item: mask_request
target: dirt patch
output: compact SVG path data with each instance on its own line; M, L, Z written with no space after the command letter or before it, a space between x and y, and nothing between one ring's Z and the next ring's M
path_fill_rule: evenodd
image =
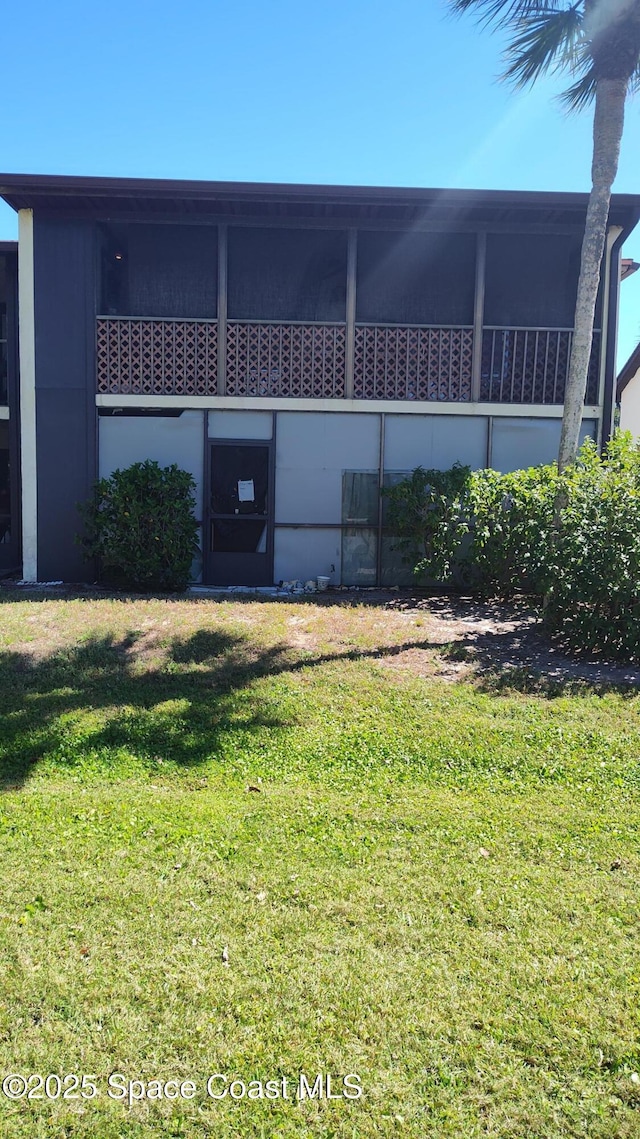
M359 592L331 592L315 609L331 606L334 613L360 611L370 632L375 626L379 641L379 657L385 667L420 676L436 676L452 682L474 678L488 687L515 687L525 691L542 691L556 695L565 689L589 688L599 690L610 687L634 689L640 687L640 667L596 659L572 657L550 644L542 635L539 610L525 600L504 604L461 597L426 596L400 592L376 590ZM334 644L342 639L343 619L336 615L333 620Z
M430 638L446 645L444 673L454 680L472 673L495 686L499 683L506 687L509 683L522 688L543 686L551 690L568 686L611 687L640 687L640 668L633 665L622 665L602 660L586 659L569 656L549 643L542 635L539 611L524 602L517 604L500 604L461 598L403 598L386 602L385 608L409 614L420 613L427 615ZM457 660L465 663L454 669L451 663Z

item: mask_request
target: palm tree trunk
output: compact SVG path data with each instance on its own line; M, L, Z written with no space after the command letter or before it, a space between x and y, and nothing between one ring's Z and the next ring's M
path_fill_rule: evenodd
M627 80L622 78L602 78L597 81L593 136L592 186L587 213L577 294L574 332L565 395L558 463L559 470L574 462L577 454L586 390L593 334L595 308L600 278L600 271L605 245L612 184L616 176L623 128Z

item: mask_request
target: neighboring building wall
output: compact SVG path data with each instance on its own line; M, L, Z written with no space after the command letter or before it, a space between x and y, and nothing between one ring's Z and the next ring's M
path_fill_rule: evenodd
M620 429L630 431L636 438L640 439L640 368L635 375L627 384L621 394L620 401Z

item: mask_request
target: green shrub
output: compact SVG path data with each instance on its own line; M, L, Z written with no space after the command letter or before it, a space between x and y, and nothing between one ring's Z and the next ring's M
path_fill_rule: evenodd
M189 581L191 564L198 548L197 525L193 515L195 482L190 474L173 465L162 469L155 461L148 460L117 471L96 483L94 499L80 508L85 525L85 534L80 540L87 558L97 558L102 579L116 585L141 590L183 591Z
M490 469L471 472L458 466L447 472L417 470L389 492L388 529L398 536L418 575L445 583L457 579L476 592L503 598L524 592L541 598L546 632L572 650L603 654L625 660L640 660L640 451L628 433L617 433L600 458L592 440L585 443L574 466L559 474L555 466L544 466L503 474Z
M592 442L582 448L577 465L566 473L564 484L565 495L558 534L549 564L549 588L546 595L544 616L546 629L572 649L605 654L625 661L640 660L640 451L628 433L616 433L600 459Z
M467 529L460 508L471 476L471 468L457 464L445 471L417 468L411 475L383 491L387 500L386 517L386 528L394 537L394 548L402 550L405 561L413 566L415 575L430 581L448 582L454 575L458 564L461 535Z
M466 551L468 566L467 580L480 592L505 598L520 593L545 595L550 583L550 553L556 538L556 503L562 484L556 465L548 465L502 474L492 469L477 470L470 478L464 506L471 536Z

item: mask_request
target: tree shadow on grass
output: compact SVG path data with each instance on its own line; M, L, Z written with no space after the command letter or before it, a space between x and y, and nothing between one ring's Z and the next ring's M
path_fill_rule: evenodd
M122 636L98 635L41 657L13 651L0 652L0 706L3 718L0 741L0 788L20 787L44 759L68 771L92 761L103 769L111 760L126 769L127 755L139 767L158 772L164 762L188 769L228 754L235 741L293 725L297 717L295 706L269 697L253 684L262 678L330 664L391 658L414 650L427 651L434 658L464 665L457 678L495 696L516 691L550 698L566 694L582 695L612 691L637 695L640 671L571 660L546 646L533 627L525 626L504 632L465 631L456 641L413 640L390 646L303 654L284 642L266 648L246 635L220 630L199 630L185 639L176 638L160 657L145 660L144 632L131 631Z
M67 772L88 765L104 770L110 759L126 773L127 764L158 772L163 764L188 768L228 755L234 741L288 727L297 722L296 710L252 687L260 679L337 662L373 659L397 655L414 646L413 642L364 650L355 649L317 654L302 654L284 642L265 648L246 636L219 630L200 630L185 639L174 639L160 661L144 662L144 634L133 630L119 637L109 634L88 638L78 645L63 647L42 658L14 651L0 652L0 705L3 723L0 744L0 789L18 789L45 759ZM421 648L438 649L425 641Z
M133 753L139 762L153 769L165 761L188 768L218 755L222 738L240 727L246 733L282 726L287 721L269 711L256 694L240 703L237 696L258 678L284 669L294 662L285 645L262 650L243 637L217 631L197 633L185 641L174 641L161 664L141 668L135 653L142 635L132 631L119 638L109 635L88 639L79 645L62 648L40 659L18 652L0 653L0 685L2 716L0 787L20 787L45 757L70 770L105 749L116 758L120 749Z
M564 696L600 696L614 692L627 697L637 696L640 691L640 667L631 664L627 666L604 660L587 659L569 655L543 638L536 626L503 632L470 633L442 648L442 655L451 662L464 662L469 668L468 678L481 691L497 696L518 693L552 699Z

